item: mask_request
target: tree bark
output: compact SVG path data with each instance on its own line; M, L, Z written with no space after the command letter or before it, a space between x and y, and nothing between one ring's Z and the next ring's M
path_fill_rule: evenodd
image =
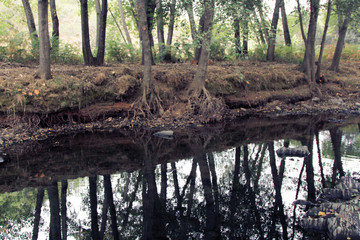
M50 9L52 21L52 48L52 52L58 53L59 49L59 22L57 13L55 0L50 0Z
M243 25L243 40L242 49L242 53L244 57L248 55L248 46L249 30L249 24L248 20L244 20Z
M325 23L324 30L322 38L320 50L319 54L317 67L316 74L315 78L317 82L320 82L321 65L322 61L323 51L325 46L326 36L328 28L328 24L330 19L331 9L331 0L328 0L327 11L327 13Z
M173 33L175 20L176 8L176 0L172 0L171 4L170 5L170 18L168 28L168 35L166 44L169 46L172 44Z
M350 20L350 14L347 14L344 18L344 20L342 24L339 28L339 34L337 43L332 61L332 63L329 69L335 71L339 71L339 67L342 51L345 43L345 39L348 27Z
M50 42L49 38L48 21L48 0L38 0L39 23L39 35L40 65L39 70L41 78L46 80L52 78L51 76L50 61Z
M275 59L275 48L276 34L279 17L279 12L282 0L276 0L275 5L272 21L271 25L270 34L268 42L267 56L266 57L267 61L274 61Z
M100 238L98 223L97 203L97 176L90 176L89 179L89 193L91 217L91 235L92 239L97 240L101 239Z
M100 29L101 13L101 9L100 0L94 0L95 4L96 14L96 48L98 48L100 43Z
M122 0L118 0L118 2L120 13L122 25L126 36L127 42L130 44L132 44L132 42L127 26L124 13L123 9Z
M35 41L33 40L38 38L38 36L36 32L36 27L33 15L29 1L30 0L22 0L23 5L26 16L28 28L30 36L31 41L33 42ZM34 46L34 43L33 44Z
M234 24L233 22L234 28L234 39L235 43L236 59L239 59L242 54L241 49L240 32L240 20L238 16L235 16L234 19Z
M204 7L205 7L203 16L202 16L204 20L202 44L200 57L198 63L198 67L190 88L193 91L199 93L201 92L205 85L205 80L207 72L209 56L210 56L210 48L212 33L212 27L214 12L214 0L204 0Z
M289 46L291 45L291 38L289 29L288 25L286 12L285 7L285 0L282 0L281 9L281 13L283 29L285 44Z
M308 81L311 86L315 81L315 73L316 75L315 68L315 43L317 22L320 5L320 1L318 0L311 0L310 5L310 18L307 37L306 42L305 57L304 55L303 68L305 73L306 73Z
M165 54L165 45L164 32L163 13L164 12L162 4L162 0L156 0L156 6L157 12L156 10L157 16L157 33L159 48L159 60L162 61L163 61Z
M146 7L147 7L146 0L137 0L138 9L139 23L140 30L142 42L142 48L144 59L144 74L142 82L142 90L143 96L142 94L143 101L146 101L147 96L149 93L152 86L151 80L152 60L151 45L150 41L148 24L147 20Z

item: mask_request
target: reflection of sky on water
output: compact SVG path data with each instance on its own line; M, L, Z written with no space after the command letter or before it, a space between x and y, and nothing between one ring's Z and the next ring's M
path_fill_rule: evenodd
M89 201L89 177L68 180L67 205L67 215L80 231L91 231L90 209L89 204L85 204ZM291 218L293 214L293 207L292 203L295 199L296 189L303 162L303 158L290 157L285 160L285 169L281 192L285 215ZM231 194L235 160L235 148L226 151L214 153L215 166L220 196L227 199ZM357 127L343 129L342 144L342 152L346 155L341 158L345 174L359 174L360 166L358 156L360 155L358 144L360 138ZM268 211L274 205L274 194L272 174L267 151L262 166L260 178L256 183L252 177L251 187L258 184L259 191L256 196L255 202L262 205L259 209ZM19 224L13 221L12 229L4 229L4 226L0 226L0 237L7 239L22 239L31 238L33 217L21 219ZM123 211L127 204L123 198L124 187L130 174L132 180L136 179L137 172L131 173L117 173L111 175L113 194L116 209ZM323 169L327 177L331 176L334 162L329 132L320 133ZM49 234L50 215L49 202L46 194L41 211L41 217L39 239L47 239ZM177 175L181 192L192 167L193 159L184 159L176 162ZM253 178L260 165L258 156L263 145L255 144L249 144L249 166ZM316 190L321 190L319 158L316 141L314 137L313 161ZM175 190L173 186L173 172L167 163L168 190L167 188L168 204L176 205ZM194 198L199 205L205 201L199 167L197 167L196 184ZM98 213L101 214L104 198L104 189L102 185L103 176L99 176L97 181ZM302 182L298 199L306 199L307 195L306 188L306 175L305 170L301 178ZM142 212L142 198L140 185L137 194L137 198L133 204L134 211ZM161 188L161 168L159 164L155 169L157 189L159 193ZM77 239L76 229L68 227L68 239ZM245 185L247 180L245 176L243 166L241 166L240 184ZM131 218L135 222L142 222L141 214ZM275 150L283 145L283 140L275 142ZM131 228L125 233L127 237L136 237L131 232ZM281 158L276 157L276 164L279 172ZM129 183L129 193L134 189L134 183ZM296 232L295 238L300 238L302 233ZM290 147L300 143L295 141L290 143ZM221 231L226 232L228 227L224 226ZM277 222L277 227L281 229L281 225Z

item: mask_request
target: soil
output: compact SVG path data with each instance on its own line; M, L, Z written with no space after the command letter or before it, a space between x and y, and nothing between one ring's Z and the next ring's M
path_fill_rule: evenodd
M52 65L52 79L46 81L39 78L37 65L27 65L15 63L0 62L0 152L15 143L45 139L50 136L72 131L117 128L121 127L167 129L205 124L209 122L192 111L187 103L187 89L198 67L189 63L159 64L153 67L153 82L160 96L165 112L162 116L148 116L144 118L136 115L133 103L138 96L143 74L141 65L133 64L111 64L99 67L89 67L81 65ZM237 63L218 62L209 65L206 87L212 95L223 100L227 106L226 112L218 113L224 116L223 121L250 116L273 116L331 113L360 114L360 62L342 63L340 72L336 73L328 70L325 64L321 82L310 88L305 76L299 69L299 65L287 63L242 61Z

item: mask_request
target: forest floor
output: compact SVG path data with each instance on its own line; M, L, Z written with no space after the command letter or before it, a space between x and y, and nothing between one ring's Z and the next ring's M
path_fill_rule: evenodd
M45 81L40 79L37 71L39 66L14 63L0 62L0 151L12 144L30 140L45 139L49 136L80 130L103 129L121 127L155 129L168 129L189 126L198 126L208 122L189 109L187 102L187 89L198 67L189 63L159 64L153 66L153 80L165 111L161 117L144 117L134 116L134 100L139 97L143 66L135 64L110 64L99 67L89 67L81 65L52 65L52 79ZM228 107L223 120L253 116L273 116L329 113L330 114L342 113L347 114L360 113L360 62L341 63L341 72L336 73L328 70L325 63L322 83L316 83L315 91L311 91L304 75L297 64L242 61L237 63L219 62L209 65L206 87L213 96L223 99Z

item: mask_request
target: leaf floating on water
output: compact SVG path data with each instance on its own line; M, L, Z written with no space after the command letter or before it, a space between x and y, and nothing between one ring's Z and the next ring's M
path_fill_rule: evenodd
M321 211L319 211L318 216L326 216L326 213Z

